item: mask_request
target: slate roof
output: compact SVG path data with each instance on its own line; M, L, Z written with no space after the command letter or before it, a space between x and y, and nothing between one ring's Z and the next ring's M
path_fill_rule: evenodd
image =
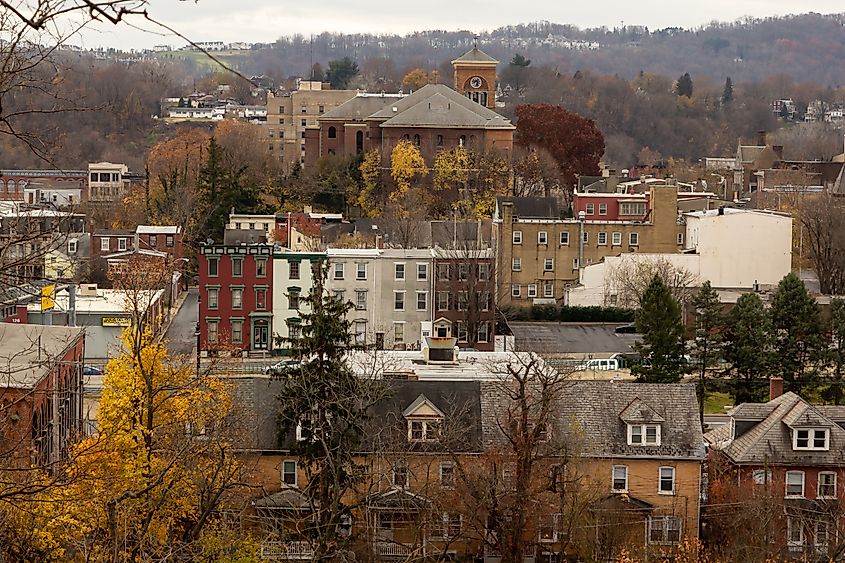
M513 204L513 213L514 217L526 219L532 218L547 219L560 219L560 209L556 198L534 197L515 197L497 196L497 208L501 208L501 204L506 201L511 201Z
M641 338L638 334L616 334L615 328L628 323L569 323L547 322L511 322L507 324L514 335L517 349L523 351L534 351L538 353L568 355L601 354L609 356L615 353L628 354L634 353L633 344Z
M781 465L820 466L842 465L845 461L845 431L838 422L845 422L845 408L813 406L794 393L788 392L773 400L762 404L740 404L728 413L733 421L705 434L705 438L714 449L720 450L736 464L761 464L765 463ZM793 450L792 429L801 427L821 427L830 429L829 450Z
M58 363L63 361L66 354L85 333L84 328L26 324L0 323L0 362L2 377L0 381L0 389L5 388L32 389L49 374Z
M320 116L320 120L364 121L371 115L377 112L389 104L394 104L400 100L393 96L389 97L373 96L357 96L330 110Z
M705 456L704 439L701 430L694 384L649 384L608 381L575 381L567 383L559 404L557 426L565 436L584 437L574 446L582 456L608 458L650 458L702 460ZM661 417L661 444L657 446L627 445L627 424L620 418L637 400ZM482 386L482 411L485 446L498 442L498 422L507 400L499 383L485 382Z
M468 63L479 62L496 63L500 62L488 55L476 47L452 61L452 64L457 63Z
M277 397L281 389L281 382L272 380L266 377L254 376L252 377L233 377L226 379L232 386L233 403L237 406L232 417L232 422L240 429L236 433L238 439L237 448L246 450L269 451L279 450L277 435L277 422L278 404Z

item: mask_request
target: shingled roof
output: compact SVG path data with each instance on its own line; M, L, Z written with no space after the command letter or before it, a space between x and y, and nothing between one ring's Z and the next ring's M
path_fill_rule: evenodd
M361 96L359 95L328 111L320 116L320 120L364 121L372 114L379 111L387 105L396 103L400 100L395 96Z
M498 63L499 61L488 55L475 46L474 48L451 62L452 64L459 63L476 63L480 62L485 63Z
M845 408L812 405L794 393L788 392L767 403L743 403L730 411L731 422L707 433L705 438L712 448L720 450L736 464L776 464L782 465L825 466L845 464L845 429L840 425L845 424ZM829 450L793 450L792 429L802 427L827 428L829 432Z

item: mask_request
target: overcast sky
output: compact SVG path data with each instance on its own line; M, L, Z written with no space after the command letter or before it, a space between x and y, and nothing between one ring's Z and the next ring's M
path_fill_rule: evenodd
M568 0L526 0L522 2L511 0L419 0L407 2L392 0L299 0L295 2L280 0L149 0L149 14L195 41L219 41L271 42L283 35L319 33L323 31L338 32L406 33L411 31L434 29L485 31L504 25L544 20L583 27L618 26L622 23L644 25L654 29L670 26L695 27L713 20L730 21L748 15L759 17L810 12L831 13L845 11L845 4L840 0L713 0L706 2L679 2L675 0L595 0L587 2ZM72 41L86 47L107 46L126 48L141 48L159 44L180 46L185 42L175 37L144 32L125 25L116 27L103 25L84 32L80 39ZM138 25L150 30L155 27L135 19Z

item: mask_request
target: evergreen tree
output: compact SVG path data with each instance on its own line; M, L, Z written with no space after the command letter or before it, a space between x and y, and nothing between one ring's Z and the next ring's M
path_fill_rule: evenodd
M327 70L325 74L325 79L330 82L332 89L345 89L349 86L349 82L359 73L359 69L357 63L348 57L341 59L329 62Z
M324 288L325 274L321 264L315 267L313 291L300 301L301 334L295 338L276 338L290 348L290 361L274 375L283 381L283 389L278 397L280 405L279 424L281 445L297 456L300 471L305 474L305 484L298 489L308 498L310 513L301 524L314 552L313 561L325 561L343 551L348 540L342 529L354 506L349 504L352 490L364 477L363 468L356 463L354 457L367 433L368 409L387 394L381 380L356 375L346 362L346 354L362 348L355 344L347 314L353 305L330 295Z
M640 300L640 307L635 316L636 330L642 334L642 341L636 344L635 348L642 357L642 363L633 367L632 371L639 382L660 383L674 383L680 380L686 369L686 360L684 356L684 328L682 322L680 306L660 276L655 275Z
M789 273L780 281L772 302L771 315L774 332L774 367L783 378L786 389L798 393L811 384L818 371L826 362L827 345L824 334L824 328L819 307L802 282L795 273Z
M837 405L842 404L845 397L845 389L843 383L843 370L845 366L845 299L835 298L831 301L830 308L831 320L830 318L831 346L829 356L833 367L832 380L830 384L823 394L825 399Z
M769 317L759 296L753 292L741 296L734 307L727 316L724 336L723 357L730 366L732 377L732 393L735 403L750 402L762 399L766 384L770 364L771 346L771 325Z
M733 101L733 90L732 81L729 75L726 79L723 92L722 99L722 104L728 104Z
M693 298L696 316L696 325L694 347L697 367L699 378L697 389L701 419L703 423L704 409L704 401L706 393L707 369L716 365L721 358L723 320L721 312L721 304L717 293L708 280L702 286L699 291Z
M678 96L683 96L691 98L693 94L693 83L691 77L689 73L685 73L680 77L678 78L675 91Z

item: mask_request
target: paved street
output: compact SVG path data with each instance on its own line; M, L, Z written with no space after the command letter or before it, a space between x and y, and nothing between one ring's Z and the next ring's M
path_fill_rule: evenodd
M168 348L171 354L191 354L195 353L196 336L195 335L195 326L198 319L199 306L198 301L198 288L191 288L182 306L174 318L165 336Z

